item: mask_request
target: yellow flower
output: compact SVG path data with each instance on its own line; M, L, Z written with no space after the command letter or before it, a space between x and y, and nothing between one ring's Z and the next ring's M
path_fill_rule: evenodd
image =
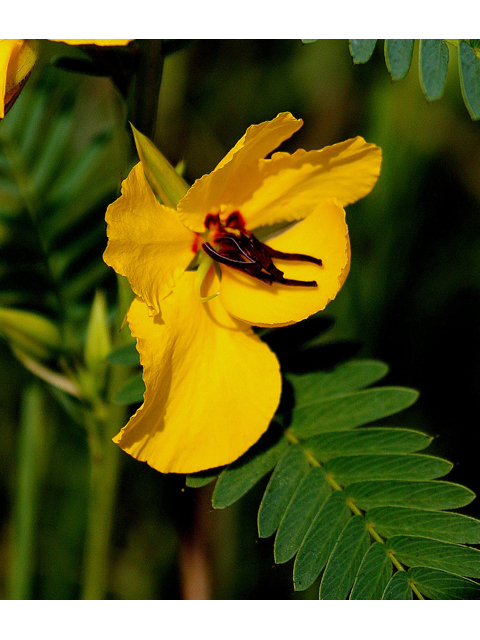
M15 101L34 66L38 56L38 41L25 39L2 39L0 43L0 96L4 96L2 101L0 98L0 118L4 117ZM121 46L128 44L132 40L55 40L53 41L76 45Z
M38 53L38 45L36 40L25 40L3 39L0 42L0 96L4 97L0 101L0 118L3 118L5 114L14 103L35 64Z
M264 157L300 128L303 122L284 112L271 121L252 127L210 174L196 181L175 209L159 204L148 184L141 163L137 164L123 183L121 197L108 207L106 218L109 241L103 259L120 274L127 277L136 296L127 316L143 365L146 390L142 406L114 439L125 451L162 472L194 472L230 463L244 453L266 430L279 404L281 380L277 358L254 333L251 326L282 326L296 322L324 308L335 297L349 272L350 246L343 206L369 193L378 178L382 151L359 137L317 151L274 154L269 160ZM278 223L289 224L279 232Z

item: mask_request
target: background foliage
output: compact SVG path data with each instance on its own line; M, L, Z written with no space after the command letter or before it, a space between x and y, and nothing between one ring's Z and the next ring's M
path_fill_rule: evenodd
M474 419L480 385L477 342L480 313L480 181L480 132L478 122L472 122L461 96L456 47L451 48L444 93L440 101L428 103L419 87L417 42L410 70L401 82L392 82L379 44L366 65L353 65L347 41L319 41L306 45L297 40L196 41L166 57L159 107L156 144L173 163L183 161L188 182L211 170L249 126L287 110L304 119L304 127L283 147L287 150L318 148L359 134L382 147L384 160L380 179L371 196L347 209L353 252L352 271L340 295L327 312L336 322L322 337L346 354L389 362L390 371L381 384L406 386L421 390L420 400L402 414L402 425L435 437L427 453L453 461L448 480L479 491ZM135 158L125 155L124 115L116 91L108 80L69 73L61 69L39 65L15 106L0 127L0 243L0 305L19 304L53 319L69 314L84 319L99 286L112 302L117 283L100 259L105 240L104 211ZM113 530L113 562L107 582L111 598L176 598L180 597L259 598L318 597L318 580L305 591L292 592L292 561L274 566L272 540L257 537L256 514L269 477L265 477L240 501L223 510L211 510L212 484L199 489L185 488L184 477L163 476L125 455ZM76 598L80 590L88 463L84 434L73 419L70 405L62 409L35 386L22 401L31 377L0 341L2 367L0 441L0 596L7 592L9 579L9 540L19 486L18 458L25 454L32 471L44 478L41 495L23 497L35 502L38 534L28 551L36 569L30 596L40 598ZM37 415L49 418L22 427L39 445L26 451L18 434L27 402L38 407ZM49 263L37 234L31 193L41 205ZM461 514L480 517L477 503L459 508ZM296 374L309 369L308 356L295 360ZM12 153L20 173L11 176ZM62 87L52 102L50 90Z

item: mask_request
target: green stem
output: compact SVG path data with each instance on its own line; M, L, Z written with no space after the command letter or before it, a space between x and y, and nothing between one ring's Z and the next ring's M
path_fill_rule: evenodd
M108 415L101 416L90 414L87 419L87 426L89 434L90 464L90 500L84 561L84 571L82 599L95 600L104 598L107 592L110 545L113 517L116 500L116 494L122 453L119 447L112 442L112 438L126 423L126 407L112 404L106 407ZM117 390L130 374L126 367L112 366L111 388Z
M48 456L48 426L46 421L51 412L47 408L45 394L39 383L35 382L26 389L23 398L20 425L19 454L11 544L10 563L7 584L7 599L23 600L31 598L31 589L35 567L35 541L38 510L38 503Z

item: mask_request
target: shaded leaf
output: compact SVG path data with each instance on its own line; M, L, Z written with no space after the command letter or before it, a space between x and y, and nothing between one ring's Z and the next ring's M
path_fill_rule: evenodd
M322 505L331 493L331 489L326 480L324 472L315 466L304 478L298 487L289 504L280 523L275 540L274 553L276 563L282 563L291 559L297 551L310 526Z
M388 538L400 534L425 536L448 542L474 544L480 543L480 521L470 517L459 514L447 512L429 512L418 509L399 507L376 507L367 511L366 515L367 521L371 523L378 533Z
M368 61L372 55L377 41L376 39L349 39L349 49L354 62L354 63L359 64L364 63Z
M372 360L352 360L338 366L331 372L321 371L309 374L301 375L290 374L286 378L292 383L295 393L295 399L298 404L306 404L315 399L356 390L369 386L384 377L388 372L388 368L384 363Z
M353 585L357 572L368 549L370 538L366 529L364 517L356 514L348 523L343 530L327 564L321 583L319 597L324 600L329 599L346 599Z
M391 577L392 573L392 565L390 559L387 554L385 545L379 542L375 542L368 550L363 559L357 574L353 588L350 597L351 600L380 600Z
M430 444L432 438L420 432L406 429L394 428L383 428L369 427L348 431L330 432L311 437L304 441L304 447L310 451L317 459L323 462L342 454L389 453L408 453L417 451L424 448Z
M407 573L404 571L397 571L390 580L384 592L382 599L385 600L413 600L413 595L412 590L409 584Z
M429 538L413 536L394 536L388 540L386 544L389 550L393 551L401 563L410 567L419 565L442 570L474 578L480 578L480 551L474 548L443 542Z
M418 399L418 392L413 390L400 387L380 387L352 393L341 394L323 399L297 404L293 411L291 429L297 437L304 438L323 432L354 428L396 413L412 405Z
M452 467L451 463L442 459L422 454L407 454L395 455L383 454L377 455L368 454L360 455L343 456L329 460L325 465L325 471L333 476L338 483L345 485L361 480L401 479L405 477L421 480L432 479L446 474Z
M394 81L402 80L407 74L411 65L413 55L414 43L414 39L385 39L385 56L386 64L391 76Z
M308 530L297 554L294 565L294 580L295 590L303 590L308 588L316 579L326 564L342 530L350 518L350 512L345 502L345 497L341 491L335 491L325 502Z
M448 599L471 600L476 600L480 599L480 585L472 580L450 573L434 569L423 567L414 567L408 570L408 575L420 592L425 596L432 599L438 599L443 600Z
M420 41L419 66L419 76L422 89L428 101L433 101L439 99L442 95L445 87L449 56L448 47L444 40L438 39L424 39Z
M436 481L376 480L350 484L346 489L346 495L354 500L355 504L360 508L364 510L377 506L388 505L417 507L422 509L439 510L458 508L468 504L474 499L475 494L467 488L457 484L443 481Z
M255 445L235 462L225 468L220 475L215 487L212 498L212 504L214 508L223 508L235 502L244 495L265 475L275 466L289 446L288 442L283 437L278 439L278 433L270 428Z
M270 479L261 502L258 514L258 531L260 537L268 537L274 533L278 527L288 505L297 488L309 470L309 463L300 445L294 445L287 450L278 463Z
M212 469L187 475L186 478L186 486L193 488L198 488L206 485L210 483L217 478L220 471L217 467L216 469Z
M463 98L472 119L476 120L480 119L480 59L476 56L472 47L463 40L459 43L459 69L460 73L461 87Z

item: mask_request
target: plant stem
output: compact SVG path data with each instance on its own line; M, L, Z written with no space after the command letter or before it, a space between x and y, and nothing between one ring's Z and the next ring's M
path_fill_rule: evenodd
M45 393L40 384L35 381L26 390L23 396L20 426L18 472L18 477L13 519L11 560L9 566L7 586L7 599L24 600L32 597L31 589L35 567L35 543L38 509L38 501L48 457L49 442L47 418L51 412L47 409Z
M100 416L89 415L87 427L89 434L90 464L90 499L85 550L83 587L82 598L90 600L103 599L107 593L110 543L118 480L122 453L119 447L111 441L112 437L123 427L126 421L126 407L110 404L106 407L108 415ZM116 390L131 372L126 373L126 367L114 366L112 370L111 387Z

